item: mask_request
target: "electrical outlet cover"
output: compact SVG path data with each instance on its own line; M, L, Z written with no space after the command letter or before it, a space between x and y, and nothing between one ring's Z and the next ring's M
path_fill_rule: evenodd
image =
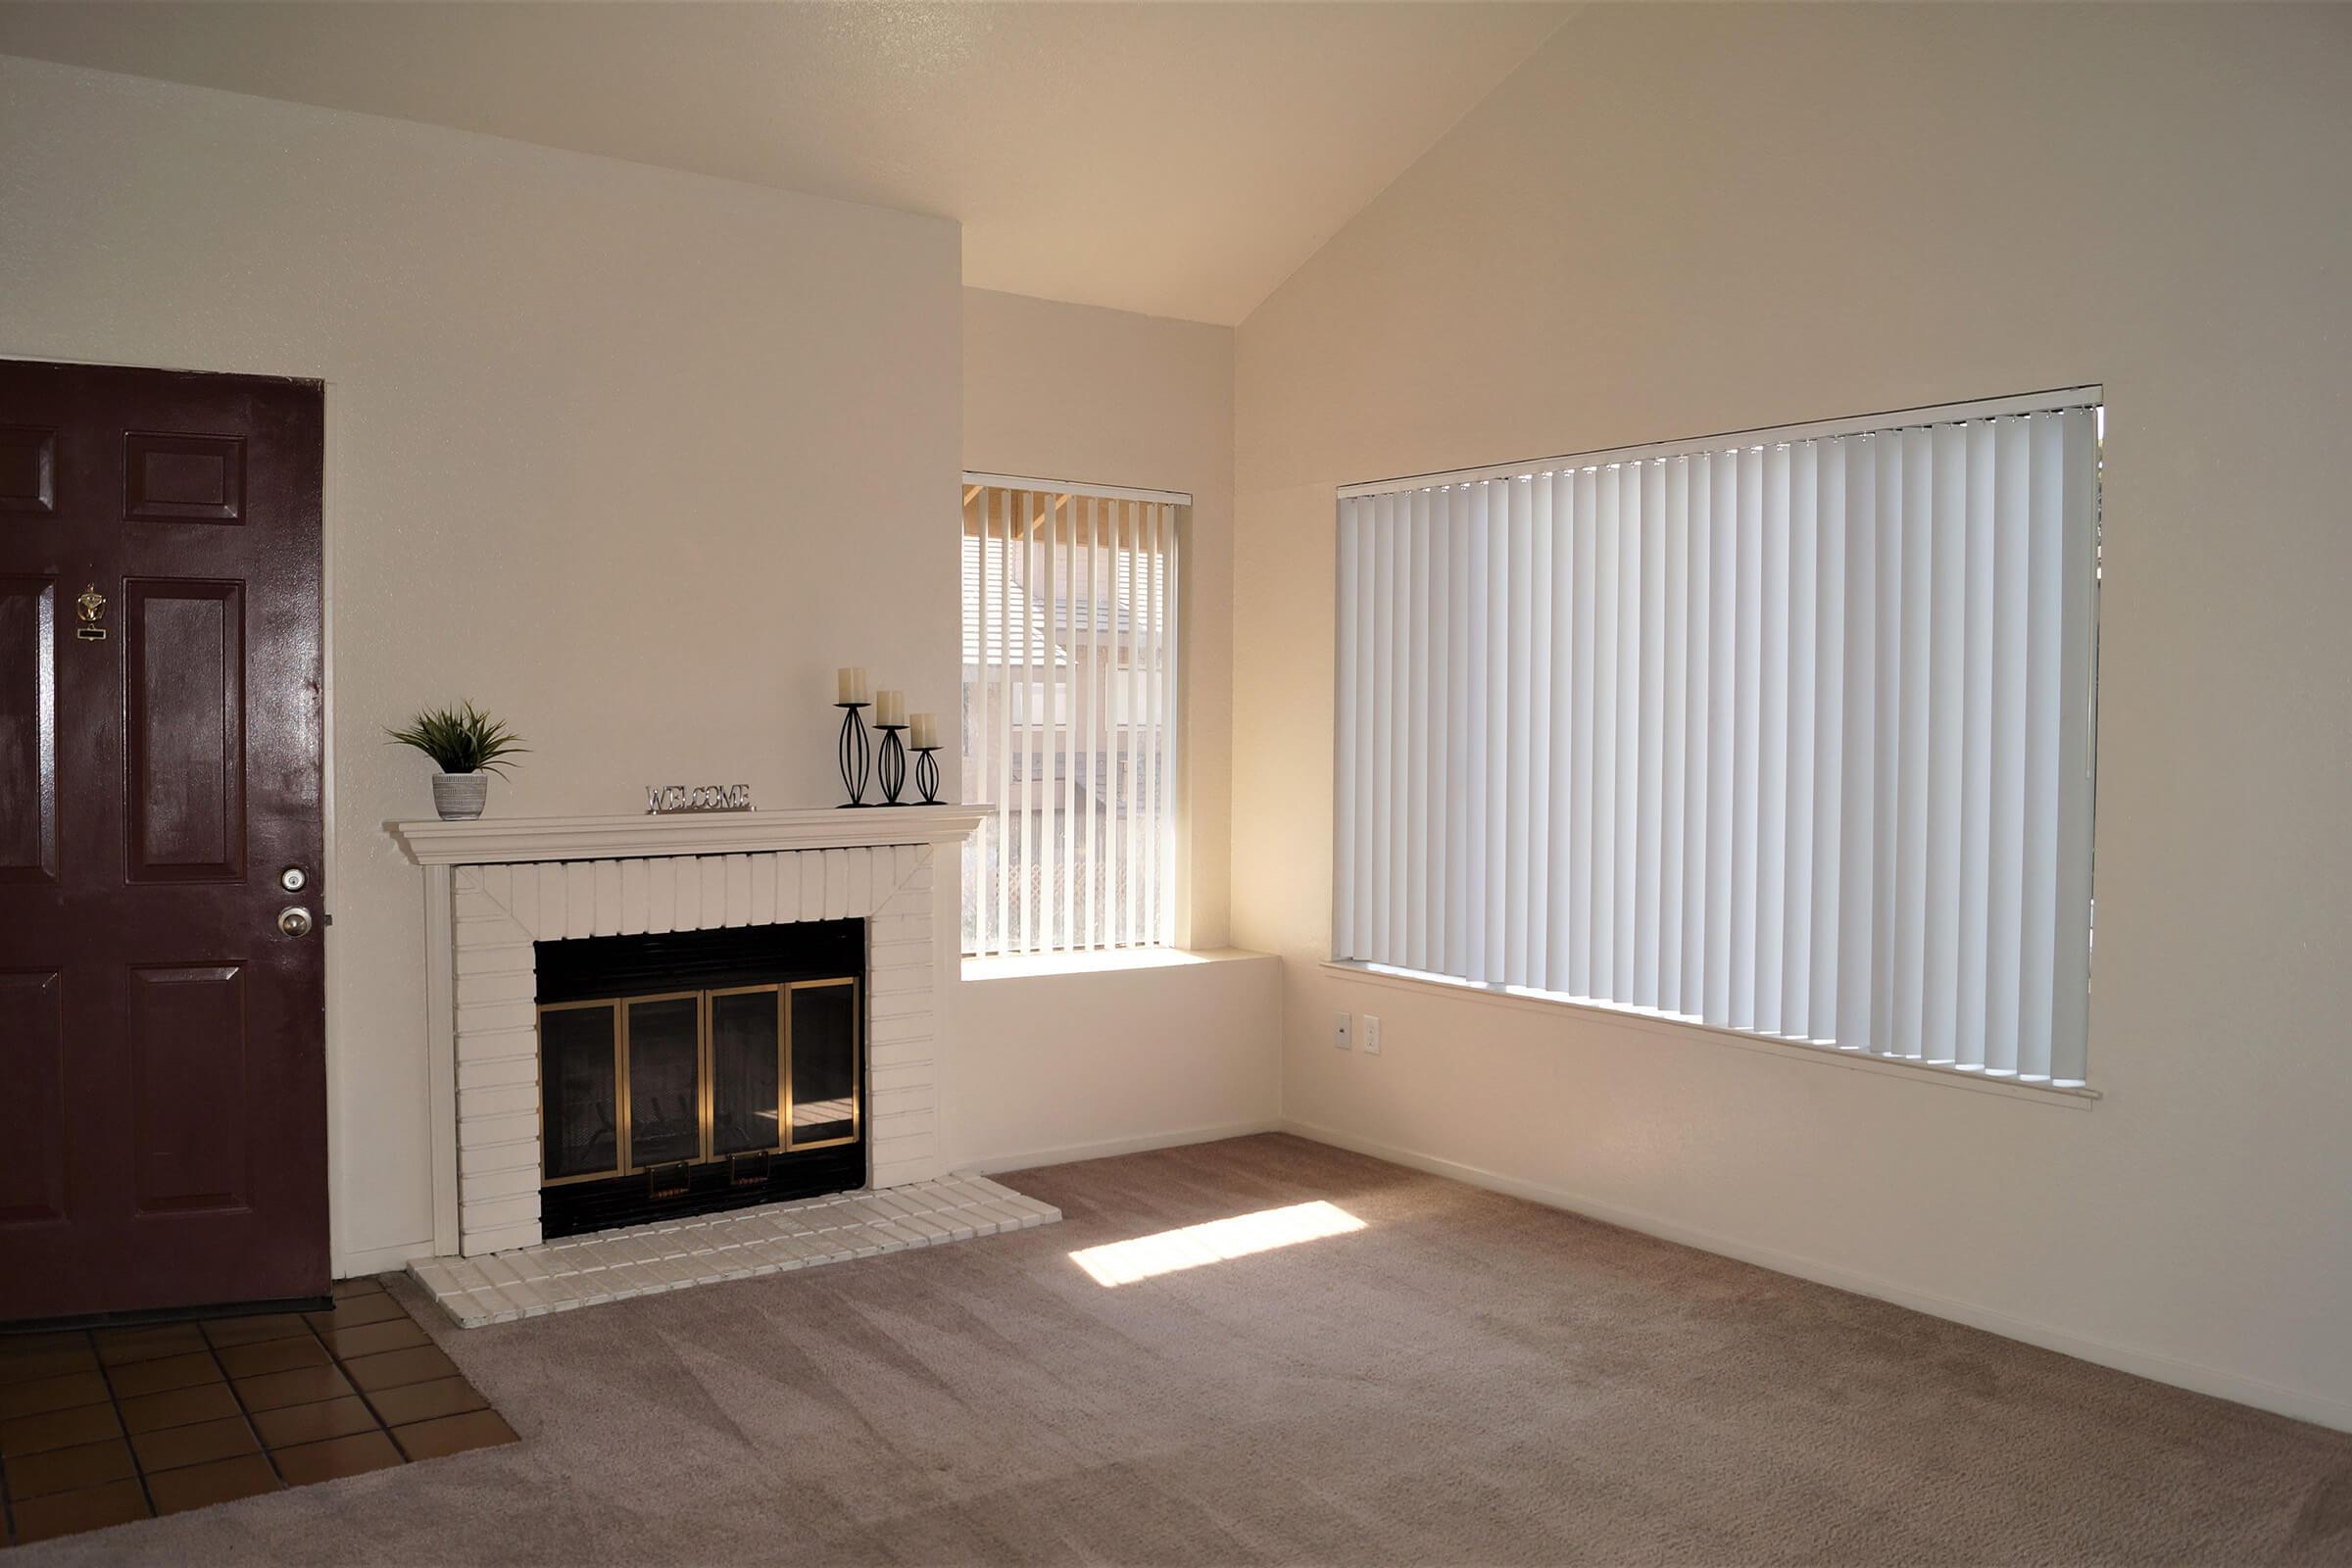
M1379 1054L1382 1049L1380 1019L1375 1015L1364 1015L1362 1030L1362 1049L1366 1054Z

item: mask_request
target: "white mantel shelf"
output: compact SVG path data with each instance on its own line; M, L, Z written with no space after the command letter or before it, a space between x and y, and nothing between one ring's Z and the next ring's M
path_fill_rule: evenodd
M859 808L794 808L733 812L422 820L385 824L413 861L422 867L763 853L901 844L957 845L974 831L987 811L983 807L945 805Z

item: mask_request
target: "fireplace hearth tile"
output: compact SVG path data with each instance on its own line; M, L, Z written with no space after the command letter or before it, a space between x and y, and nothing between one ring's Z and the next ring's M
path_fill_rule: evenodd
M495 1287L485 1285L469 1290L466 1295L480 1312L500 1320L518 1318L525 1314L521 1306Z
M571 1238L468 1259L449 1257L416 1260L409 1272L461 1327L473 1328L680 1289L864 1258L1051 1223L1060 1220L1060 1211L983 1177L966 1176L920 1182L874 1192L846 1194Z
M621 1265L630 1288L635 1295L661 1294L677 1286L657 1260L643 1260Z
M771 1236L754 1245L755 1254L762 1263L776 1271L784 1271L832 1260L832 1249L812 1236Z
M514 1276L513 1269L508 1269L509 1278L497 1281L494 1287L503 1300L520 1308L523 1316L541 1316L551 1310L551 1303L535 1282ZM485 1259L485 1272L495 1259Z

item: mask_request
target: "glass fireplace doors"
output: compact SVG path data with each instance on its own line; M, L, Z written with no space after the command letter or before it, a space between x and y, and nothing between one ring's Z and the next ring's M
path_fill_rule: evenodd
M861 1132L862 1016L858 979L845 977L546 1004L539 1007L544 1187L675 1173L681 1192L693 1166L723 1163L764 1176L767 1157L857 1143Z

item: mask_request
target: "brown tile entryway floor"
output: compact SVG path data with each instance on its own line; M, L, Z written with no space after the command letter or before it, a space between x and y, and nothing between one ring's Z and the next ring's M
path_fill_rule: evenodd
M390 1295L372 1279L338 1283L332 1311L238 1317L164 1325L0 1338L0 1470L9 1543L25 1543L514 1441L515 1434Z

